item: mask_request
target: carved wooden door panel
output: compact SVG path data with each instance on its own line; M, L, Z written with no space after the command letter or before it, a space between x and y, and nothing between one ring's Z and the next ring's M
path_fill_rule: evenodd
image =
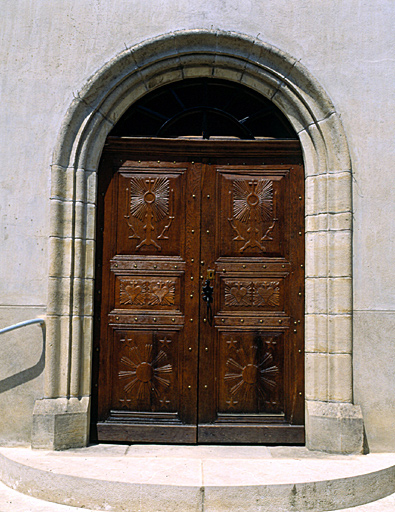
M199 220L196 214L196 204L199 204L197 174L191 164L152 161L140 162L127 159L118 167L110 155L103 165L112 178L104 192L103 281L99 284L104 294L101 301L100 362L98 381L98 415L97 430L99 439L149 442L195 442L197 417L196 391L197 385L197 356L199 292L199 264L198 260L199 246ZM192 204L189 198L193 195L197 198Z
M101 319L96 322L94 378L96 404L93 416L97 439L133 442L222 443L288 443L303 442L303 170L302 165L284 164L262 165L262 158L220 158L221 150L206 156L202 148L196 152L194 146L170 158L154 151L144 159L124 147L108 151L102 159L98 212L98 255L96 286L96 307ZM213 303L203 301L202 292L209 270L214 272L209 284L213 287Z
M303 442L303 393L303 255L303 166L250 164L240 165L211 165L203 169L201 257L202 267L214 269L214 320L210 326L209 315L201 315L199 373L199 442L243 442L264 443Z

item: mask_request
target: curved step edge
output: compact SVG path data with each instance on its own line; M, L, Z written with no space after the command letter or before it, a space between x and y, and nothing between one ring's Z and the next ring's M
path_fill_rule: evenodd
M130 483L95 479L62 474L44 470L22 464L0 453L0 478L7 486L21 493L47 501L71 506L116 512L134 511L146 512L242 512L293 512L311 510L318 512L342 509L365 504L382 498L395 492L395 466L356 476L336 479L302 483L241 486L189 486Z

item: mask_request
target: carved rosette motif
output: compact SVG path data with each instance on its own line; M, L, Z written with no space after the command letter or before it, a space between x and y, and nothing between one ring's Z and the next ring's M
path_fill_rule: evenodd
M279 372L279 368L273 364L273 355L269 352L265 352L259 360L258 347L252 344L247 352L242 348L235 349L234 344L238 342L233 339L228 349L232 350L232 357L227 358L226 365L227 369L224 379L229 386L229 395L227 404L231 407L238 403L239 400L248 401L257 393L263 400L267 400L270 393L277 385L275 378Z
M242 306L249 307L256 306L260 307L267 306L271 306L275 307L280 305L280 281L268 281L248 282L244 281L240 282L236 281L225 281L225 306Z
M274 240L269 236L277 220L274 216L273 211L273 181L265 179L253 179L238 179L233 181L233 193L232 216L228 220L236 235L233 241L246 242L240 247L239 252L241 253L248 248L257 248L265 252L265 248L262 242L266 240ZM230 191L230 197L232 197L232 191Z
M152 356L153 344L146 344L142 346L136 345L132 340L126 337L120 340L124 348L122 352L128 354L122 356L120 360L120 366L124 368L117 373L120 380L125 382L123 387L124 397L120 402L129 402L132 394L139 400L143 400L150 396L152 391L158 398L170 385L170 380L166 377L173 372L172 365L167 363L167 353L161 348L155 358ZM163 402L170 403L166 398L161 396ZM170 343L168 336L164 342Z
M174 305L175 299L176 281L168 279L166 280L140 280L136 279L132 280L120 279L120 295L119 299L121 305L149 306L162 305Z
M157 241L161 239L168 239L166 232L170 227L174 218L170 211L173 194L173 189L170 190L169 179L164 177L149 177L145 178L130 178L130 196L128 187L126 190L128 195L128 213L125 218L132 233L129 238L143 239L136 247L137 250L144 246L152 246L161 252L161 247ZM146 235L139 236L136 224L131 222L131 217L143 223L142 229ZM157 223L168 217L168 221L159 234Z

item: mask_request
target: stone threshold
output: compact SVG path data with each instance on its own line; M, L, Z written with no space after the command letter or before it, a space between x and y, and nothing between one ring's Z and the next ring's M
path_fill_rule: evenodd
M0 478L6 485L19 492L46 501L80 508L111 511L171 512L257 512L328 511L354 507L378 500L395 492L395 454L333 455L308 451L305 447L221 446L106 445L102 444L61 452L34 450L27 448L0 448Z

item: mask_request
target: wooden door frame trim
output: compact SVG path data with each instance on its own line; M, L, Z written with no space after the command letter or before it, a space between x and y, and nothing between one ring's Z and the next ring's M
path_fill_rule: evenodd
M352 378L352 176L349 149L340 118L324 89L298 60L271 45L245 35L215 30L193 30L169 33L126 49L108 62L90 78L72 102L65 116L54 150L51 178L48 296L47 314L48 336L45 373L45 398L36 402L33 418L32 445L36 447L59 448L85 445L88 441L90 396L95 236L96 187L98 164L107 135L129 106L151 90L169 83L191 77L217 77L242 83L270 99L287 116L298 136L302 147L306 181L306 415L307 447L343 453L362 450L363 422L360 408L353 403ZM54 416L79 423L68 434L58 432Z
M118 137L113 137L109 136L106 140L103 151L120 152L126 151L130 154L138 154L142 152L161 155L165 158L180 157L187 155L199 156L203 158L208 158L212 157L221 158L272 158L289 159L294 163L302 163L303 159L302 150L299 140L286 139L246 140L235 139L221 140L206 140L179 138L175 139Z

